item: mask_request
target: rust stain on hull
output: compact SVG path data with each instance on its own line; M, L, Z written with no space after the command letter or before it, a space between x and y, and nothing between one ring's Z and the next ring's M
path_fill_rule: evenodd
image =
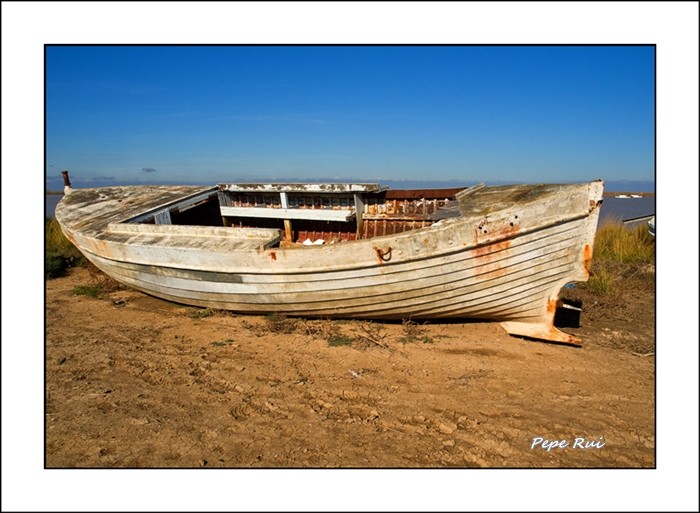
M484 258L485 261L488 261L490 256L505 250L511 246L511 240L504 240L502 241L478 247L474 249L474 256Z
M583 262L586 273L590 276L592 261L593 254L591 246L589 244L585 244L583 254Z
M507 256L503 253L511 247L511 239L498 242L475 248L473 252L476 259L476 265L490 278L498 278L506 275L508 262Z

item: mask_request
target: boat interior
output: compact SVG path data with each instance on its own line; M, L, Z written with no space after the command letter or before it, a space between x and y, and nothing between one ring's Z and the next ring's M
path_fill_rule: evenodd
M279 230L281 244L327 244L393 234L426 227L442 219L459 215L459 203L454 196L464 188L411 190L390 190L377 184L294 184L222 184L144 213L127 221L131 223L163 225L186 225L213 226L246 229Z

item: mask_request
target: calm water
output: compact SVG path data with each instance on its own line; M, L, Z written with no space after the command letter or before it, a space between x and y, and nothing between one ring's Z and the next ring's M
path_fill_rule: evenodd
M45 214L47 218L54 217L55 210L56 206L60 200L64 195L49 195L45 195L46 201L46 207Z
M633 198L623 198L605 197L601 209L599 226L607 218L615 218L621 220L655 214L655 198L653 197ZM53 217L57 203L64 196L60 195L46 195L46 217Z
M602 204L599 225L607 218L623 220L655 214L655 196L650 197L634 198L625 198L605 197Z

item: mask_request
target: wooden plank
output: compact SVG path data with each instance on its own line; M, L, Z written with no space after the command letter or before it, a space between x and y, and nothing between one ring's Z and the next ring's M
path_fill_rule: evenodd
M228 227L203 226L195 225L162 225L131 223L109 223L108 228L108 232L135 233L166 235L184 235L194 237L204 237L208 238L215 237L238 238L267 238L279 236L279 230L272 228Z
M284 231L285 235L284 239L288 242L293 242L293 233L291 221L290 219L284 219ZM281 205L283 209L288 210L289 208L289 203L288 196L286 192L280 192L280 199Z
M360 239L362 237L363 229L363 221L364 211L365 207L362 195L358 194L354 194L354 198L356 217L356 239Z
M239 217L249 217L297 220L308 220L339 221L346 222L351 220L356 215L353 209L341 209L337 210L327 209L307 209L248 207L225 207L220 207L222 216Z
M160 225L172 225L171 218L169 210L163 210L155 213L154 216L155 224Z

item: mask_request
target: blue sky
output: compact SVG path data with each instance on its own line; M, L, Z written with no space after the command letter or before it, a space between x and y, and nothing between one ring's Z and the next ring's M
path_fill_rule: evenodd
M318 179L519 182L585 181L590 179L654 181L654 46L93 46L47 46L46 51L46 176L49 187L60 184L60 171L68 168L75 183L147 183Z

